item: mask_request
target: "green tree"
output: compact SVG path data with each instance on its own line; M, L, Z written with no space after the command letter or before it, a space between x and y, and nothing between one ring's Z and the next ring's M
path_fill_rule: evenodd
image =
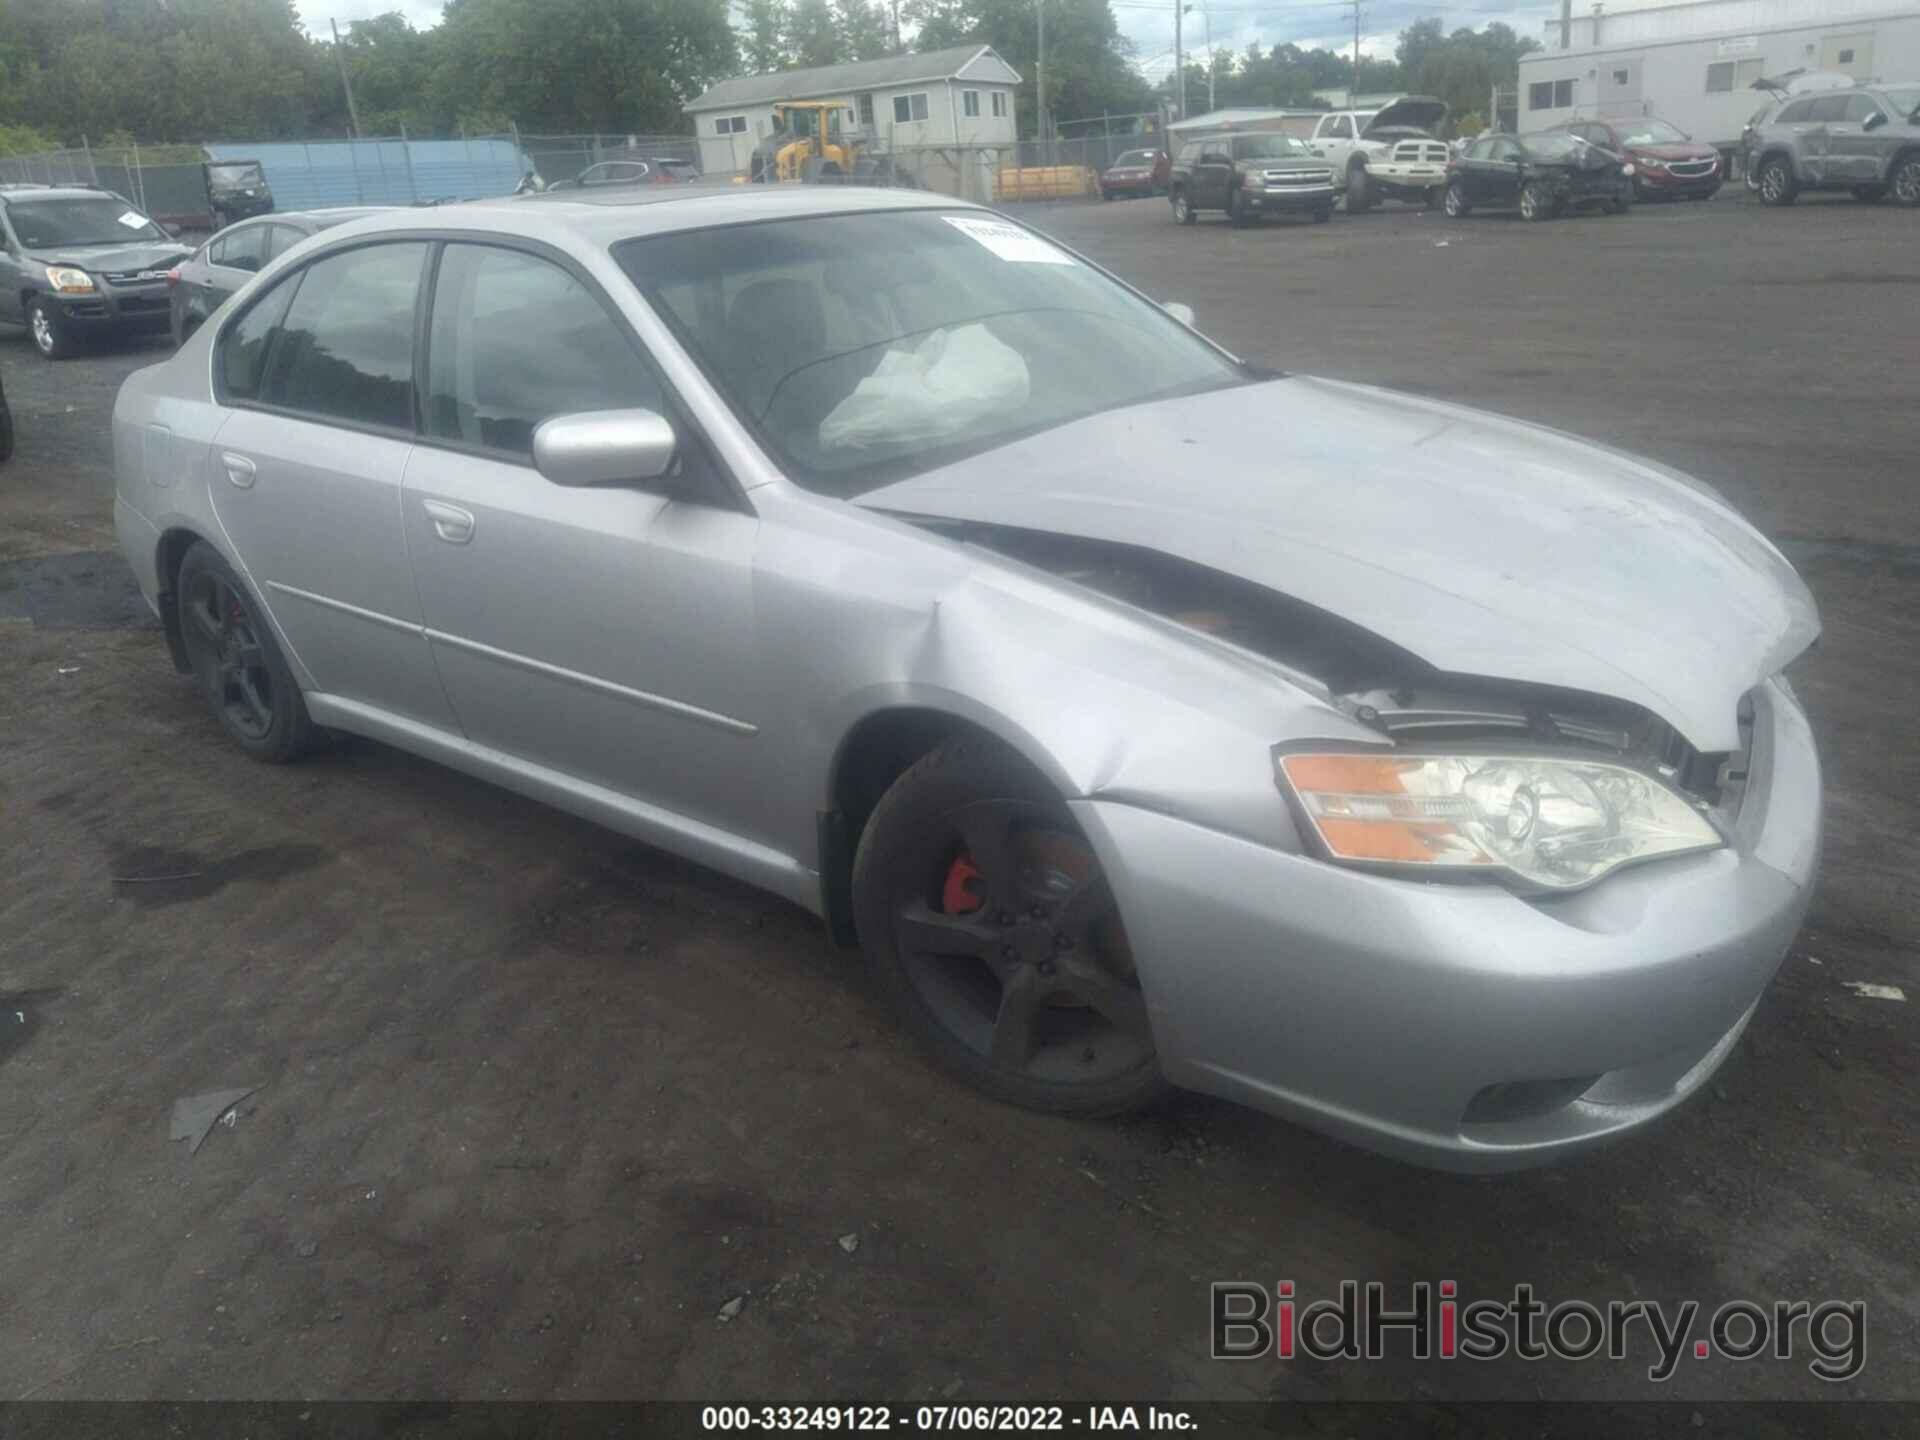
M803 68L837 64L843 57L842 38L835 14L828 0L795 0L789 15L788 46L795 64Z
M1037 0L1046 5L1048 103L1056 121L1138 112L1151 108L1151 89L1132 65L1133 47L1120 32L1108 0ZM901 8L903 17L919 25L914 48L926 51L973 42L990 45L1025 78L1017 100L1021 133L1036 134L1036 0L911 0Z
M787 43L790 20L787 0L746 0L743 9L746 25L741 42L741 58L747 72L756 74L772 72L788 67L792 62Z
M870 0L835 0L836 25L840 41L838 58L845 60L865 60L881 58L893 52L893 39L890 13Z
M1438 19L1420 21L1402 32L1396 54L1406 74L1407 89L1446 100L1452 112L1454 134L1476 133L1494 88L1514 88L1520 56L1541 48L1538 41L1518 36L1509 26L1495 21L1477 32L1464 26L1443 37ZM1475 129L1465 129L1462 121L1473 120Z

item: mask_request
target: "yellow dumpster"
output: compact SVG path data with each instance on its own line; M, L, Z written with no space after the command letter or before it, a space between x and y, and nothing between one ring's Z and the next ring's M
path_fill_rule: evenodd
M996 173L995 196L996 201L1013 201L1070 198L1098 194L1097 174L1086 166L1059 166L1003 168Z

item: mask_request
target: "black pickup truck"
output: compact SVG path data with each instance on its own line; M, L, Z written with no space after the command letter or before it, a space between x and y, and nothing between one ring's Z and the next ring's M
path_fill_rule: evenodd
M1176 222L1193 225L1200 210L1223 210L1236 225L1269 214L1307 213L1317 222L1329 220L1336 195L1331 167L1297 138L1276 133L1220 134L1184 144L1174 162L1168 179L1169 199Z

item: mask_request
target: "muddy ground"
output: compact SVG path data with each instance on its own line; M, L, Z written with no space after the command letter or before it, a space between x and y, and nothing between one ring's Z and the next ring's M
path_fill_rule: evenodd
M1826 636L1793 676L1818 723L1831 790L1825 866L1810 920L1737 1052L1706 1094L1651 1135L1561 1169L1491 1180L1428 1175L1230 1106L1192 1098L1130 1124L1070 1124L995 1106L928 1071L810 916L693 867L389 749L356 742L289 769L254 766L230 751L168 660L112 548L109 413L118 379L165 352L151 345L49 366L0 328L0 365L21 445L0 476L0 1399L412 1396L490 1398L1387 1398L1420 1401L1440 1425L1450 1400L1916 1398L1916 1004L1859 998L1843 982L1894 983L1920 1001L1920 745L1920 406L1915 405L1916 215L1841 201L1770 213L1731 194L1715 202L1537 226L1492 216L1457 222L1399 207L1322 226L1174 228L1158 201L1034 210L1032 217L1158 297L1193 303L1202 327L1251 359L1475 402L1657 455L1719 485L1797 560L1823 607ZM1208 1281L1289 1277L1307 1298L1356 1280L1456 1279L1468 1299L1531 1282L1546 1299L1864 1299L1870 1360L1857 1380L1827 1387L1798 1360L1692 1361L1654 1387L1644 1344L1627 1363L1218 1363L1208 1359ZM259 1086L196 1155L167 1138L175 1098ZM1730 1434L1799 1429L1804 1411L1705 1412L1700 1423Z

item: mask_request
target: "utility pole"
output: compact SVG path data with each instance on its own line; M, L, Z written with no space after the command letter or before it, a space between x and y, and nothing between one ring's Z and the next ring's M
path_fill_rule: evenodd
M1047 163L1052 164L1052 152L1047 98L1045 30L1045 0L1036 0L1036 9L1038 34L1036 72L1037 94L1037 117L1039 133Z
M330 19L330 25L333 37L335 55L349 113L350 133L351 138L357 139L359 135L359 124L348 72L337 24Z
M1217 109L1216 88L1216 64L1211 42L1210 17L1210 4L1203 3L1199 4L1188 3L1183 6L1183 13L1197 8L1201 10L1205 26L1205 40L1207 55L1208 104L1210 112Z
M1359 73L1361 30L1361 19L1360 0L1350 0L1354 13L1354 34L1352 68L1348 97L1348 109L1354 109L1356 102L1355 98Z
M1178 118L1183 121L1188 118L1186 99L1186 78L1183 39L1184 0L1175 0L1175 18L1174 55L1178 80L1174 96L1178 111Z

